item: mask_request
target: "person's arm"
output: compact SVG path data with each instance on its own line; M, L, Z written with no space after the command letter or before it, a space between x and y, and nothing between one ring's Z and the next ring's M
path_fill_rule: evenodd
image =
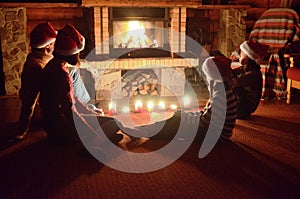
M98 113L90 108L85 104L81 101L80 100L77 96L74 96L76 109L77 109L79 113L84 114L98 114Z
M241 67L234 68L232 71L234 79L235 78L239 77L242 73L243 71L243 66L239 66Z
M259 71L255 71L256 70L252 71L248 71L243 73L237 78L235 78L235 83L236 85L234 86L239 87L241 87L248 86L252 84L253 84L254 80L255 82L257 78L256 77L262 74L258 74L261 72Z

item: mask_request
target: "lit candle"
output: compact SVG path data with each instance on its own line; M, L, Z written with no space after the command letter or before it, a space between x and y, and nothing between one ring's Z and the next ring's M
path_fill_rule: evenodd
M165 110L165 103L163 102L159 102L158 107L159 110Z
M177 109L177 105L173 104L170 105L171 110L176 111Z
M143 105L141 101L136 101L135 104L135 112L141 112L142 110Z
M148 101L147 107L148 111L153 111L154 107L154 104L151 100L149 103Z
M188 97L184 97L183 102L184 109L185 108L189 108L190 106L190 99Z
M112 102L110 103L109 104L109 113L114 114L117 112L116 109L116 104Z

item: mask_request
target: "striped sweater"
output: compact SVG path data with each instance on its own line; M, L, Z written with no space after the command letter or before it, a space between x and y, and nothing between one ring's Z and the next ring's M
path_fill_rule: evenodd
M237 108L238 100L234 91L232 87L225 82L223 83L219 82L215 82L213 86L211 86L210 91L210 99L203 111L191 112L186 112L183 114L181 114L181 118L184 122L188 124L195 125L199 123L199 129L198 133L202 133L203 128L207 130L208 126L212 125L212 131L209 131L209 133L219 133L214 131L216 129L221 129L221 134L219 140L221 142L225 142L229 140L232 135L233 130L237 116Z

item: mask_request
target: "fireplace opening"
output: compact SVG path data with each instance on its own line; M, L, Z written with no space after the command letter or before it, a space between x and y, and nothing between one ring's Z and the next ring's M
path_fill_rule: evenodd
M114 7L110 9L110 30L110 57L132 58L137 57L169 57L170 55L169 51L168 32L166 31L169 23L168 10L167 8L124 8Z

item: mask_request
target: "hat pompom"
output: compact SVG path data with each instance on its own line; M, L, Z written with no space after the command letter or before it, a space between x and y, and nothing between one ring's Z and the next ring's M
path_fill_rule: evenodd
M85 39L78 31L75 27L69 24L67 24L64 28L58 31L57 37L55 45L55 50L54 48L55 53L64 56L68 56L76 54L83 50L85 46Z
M39 24L31 31L30 36L30 46L33 48L43 48L47 46L49 44L55 41L57 35L55 30L49 21L46 23L41 23Z
M229 58L222 56L217 56L213 57L210 57L205 60L202 66L202 69L206 77L211 80L218 81L230 81L232 78L232 70L230 66L231 65L231 61Z

